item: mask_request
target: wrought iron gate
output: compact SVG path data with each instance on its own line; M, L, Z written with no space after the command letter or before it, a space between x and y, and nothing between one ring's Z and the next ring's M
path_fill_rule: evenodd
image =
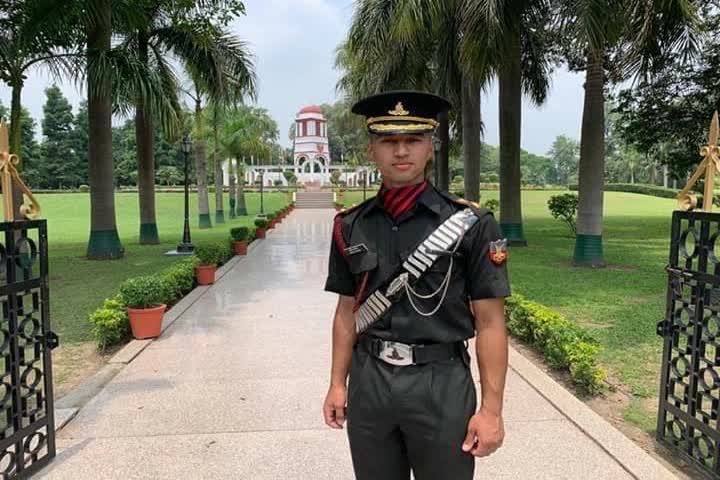
M664 338L657 432L657 439L670 447L713 478L720 478L720 425L719 421L720 379L720 214L697 211L678 211L673 211L669 265L665 268L668 273L667 301L665 319L658 323L657 333Z
M0 301L2 308L0 327L0 428L0 479L19 479L26 478L46 465L55 455L55 438L52 379L50 350L57 345L57 338L50 328L49 322L47 242L46 220L0 223Z

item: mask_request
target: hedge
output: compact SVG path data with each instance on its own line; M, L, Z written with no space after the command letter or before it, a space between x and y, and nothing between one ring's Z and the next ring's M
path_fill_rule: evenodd
M676 198L680 190L660 186L645 184L615 183L608 183L604 185L604 191L615 191L631 193L636 193L666 198ZM567 187L574 192L578 190L578 184L572 184Z
M181 260L161 271L151 275L130 278L121 284L120 290L132 297L131 291L137 290L137 285L142 282L149 282L162 286L162 297L155 300L167 304L169 308L194 288L195 282L195 267L198 263L197 255ZM126 311L127 301L119 294L112 298L105 300L102 306L89 315L89 320L92 325L92 332L99 349L104 350L111 346L122 343L128 339L130 334L130 329ZM233 253L224 242L218 242L209 246L218 254L223 253L223 257L219 263L225 262Z
M505 299L505 304L508 330L515 336L531 344L540 350L551 367L568 371L575 385L587 394L596 394L603 390L603 382L607 376L606 372L597 365L597 358L601 348L598 341L581 327L571 322L559 314L540 304L526 300L520 295L515 294Z

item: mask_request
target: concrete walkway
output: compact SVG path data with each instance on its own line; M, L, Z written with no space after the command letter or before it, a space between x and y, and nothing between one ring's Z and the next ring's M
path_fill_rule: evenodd
M153 342L94 397L58 435L58 458L37 478L60 479L165 479L340 480L353 478L346 432L328 429L323 423L321 409L328 384L331 341L331 324L337 296L322 291L326 274L332 215L331 210L297 210L215 285L209 289L157 340ZM511 367L507 378L505 413L506 440L502 448L490 457L477 460L476 478L509 479L614 479L638 478L595 439L589 437Z

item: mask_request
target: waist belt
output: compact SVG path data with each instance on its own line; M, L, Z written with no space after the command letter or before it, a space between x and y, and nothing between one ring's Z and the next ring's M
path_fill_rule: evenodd
M471 208L467 208L452 215L446 220L421 243L403 263L402 270L389 284L384 293L379 289L370 294L360 307L354 313L357 334L362 333L366 330L386 312L390 309L392 303L400 299L403 292L407 290L420 298L432 298L442 290L443 300L449 284L450 274L446 277L445 281L438 290L429 295L419 295L413 291L411 286L442 254L455 254L447 250L454 245L456 250L463 236L475 223L479 218ZM442 302L442 298L433 312L427 313L420 312L410 297L411 304L420 315L427 316L434 314ZM451 266L448 273L451 273L453 256L450 256Z
M405 366L426 363L451 359L460 357L467 352L464 341L445 343L421 345L411 345L399 342L387 341L382 339L366 336L362 336L359 340L359 344L371 355L393 365Z

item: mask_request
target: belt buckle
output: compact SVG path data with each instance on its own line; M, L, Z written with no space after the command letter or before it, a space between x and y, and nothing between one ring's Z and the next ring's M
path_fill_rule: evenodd
M414 364L413 353L412 346L398 342L384 341L382 347L380 354L380 358L387 363L399 366L406 366Z

